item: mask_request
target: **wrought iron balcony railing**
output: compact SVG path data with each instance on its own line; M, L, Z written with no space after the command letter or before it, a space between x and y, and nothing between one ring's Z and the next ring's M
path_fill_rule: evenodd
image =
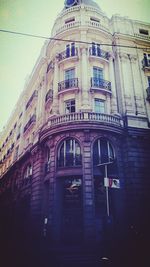
M52 102L53 98L53 90L51 89L49 89L45 97L45 102L48 102L46 101L51 100Z
M74 88L78 88L78 78L72 78L74 79L69 79L61 82L59 83L58 84L58 92L62 91L63 90Z
M90 46L89 51L90 56L94 56L103 58L107 60L109 59L109 53L103 50L102 50L98 47L91 47Z
M111 91L111 82L109 81L107 81L103 79L92 77L91 80L91 88L94 88L92 87L96 88L100 88Z
M26 109L29 107L35 96L36 97L38 94L37 90L35 90L32 95L28 101L26 105Z
M24 128L24 133L25 133L32 123L36 122L36 116L34 113L27 123Z
M78 49L75 47L73 47L69 48L71 47L68 48L64 51L60 53L59 52L58 59L59 61L64 60L64 59L76 56L78 56Z
M150 101L150 88L149 86L146 90L147 94L147 100Z

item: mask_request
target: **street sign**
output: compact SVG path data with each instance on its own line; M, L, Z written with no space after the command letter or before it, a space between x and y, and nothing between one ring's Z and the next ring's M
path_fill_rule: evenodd
M120 180L115 178L111 178L105 177L104 180L104 186L107 187L111 188L115 188L119 189L120 187Z

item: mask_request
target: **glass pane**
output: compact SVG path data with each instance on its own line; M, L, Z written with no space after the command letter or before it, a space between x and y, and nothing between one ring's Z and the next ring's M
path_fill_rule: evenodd
M105 102L104 101L99 99L95 99L95 112L100 113L105 113Z
M101 163L105 163L109 162L108 151L107 141L102 139L100 141L101 157Z
M95 166L99 164L100 163L99 156L98 144L98 140L97 143L96 141L93 147L93 163Z
M65 80L71 79L75 78L75 69L68 69L70 70L66 70L65 73Z

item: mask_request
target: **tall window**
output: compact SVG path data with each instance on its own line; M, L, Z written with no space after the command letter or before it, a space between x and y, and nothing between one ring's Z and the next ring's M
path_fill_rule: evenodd
M71 113L75 112L75 99L73 99L65 101L65 113Z
M46 159L45 168L45 173L51 172L50 171L50 149L47 145L45 152Z
M75 69L73 68L71 69L69 69L65 71L65 80L69 80L75 78Z
M148 86L150 89L150 76L146 77L148 78Z
M149 67L150 65L150 54L144 53L143 56L144 54L144 59L143 63L145 67Z
M105 113L105 101L100 99L96 99L98 98L94 99L94 108L96 113Z
M32 177L32 167L30 163L26 168L24 172L23 178L26 179L30 177L31 175Z
M77 166L81 165L81 149L79 143L74 139L68 139L64 141L63 142L60 147L58 151L58 167L62 167Z
M70 44L67 44L66 46L66 57L75 56L75 43L74 42Z
M113 162L115 157L114 150L110 142L107 140L103 138L98 139L94 144L93 149L93 164L96 165L104 163Z
M93 77L99 79L103 80L101 79L103 79L103 69L98 67L93 67Z
M95 56L101 56L101 53L100 44L96 44L95 42L92 42L92 55Z

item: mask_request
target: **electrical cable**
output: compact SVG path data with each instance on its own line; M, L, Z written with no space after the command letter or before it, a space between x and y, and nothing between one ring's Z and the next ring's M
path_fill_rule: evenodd
M72 42L86 44L92 45L92 42L83 41L77 40L65 39L49 37L38 35L26 33L19 32L13 31L2 29L0 29L0 32L6 33L19 35L24 36L36 38L40 38L42 39L58 41L65 42ZM102 46L118 47L129 48L146 50L144 49L150 49L150 45L149 47L142 47L126 45L112 44L102 43L101 46L104 45Z

